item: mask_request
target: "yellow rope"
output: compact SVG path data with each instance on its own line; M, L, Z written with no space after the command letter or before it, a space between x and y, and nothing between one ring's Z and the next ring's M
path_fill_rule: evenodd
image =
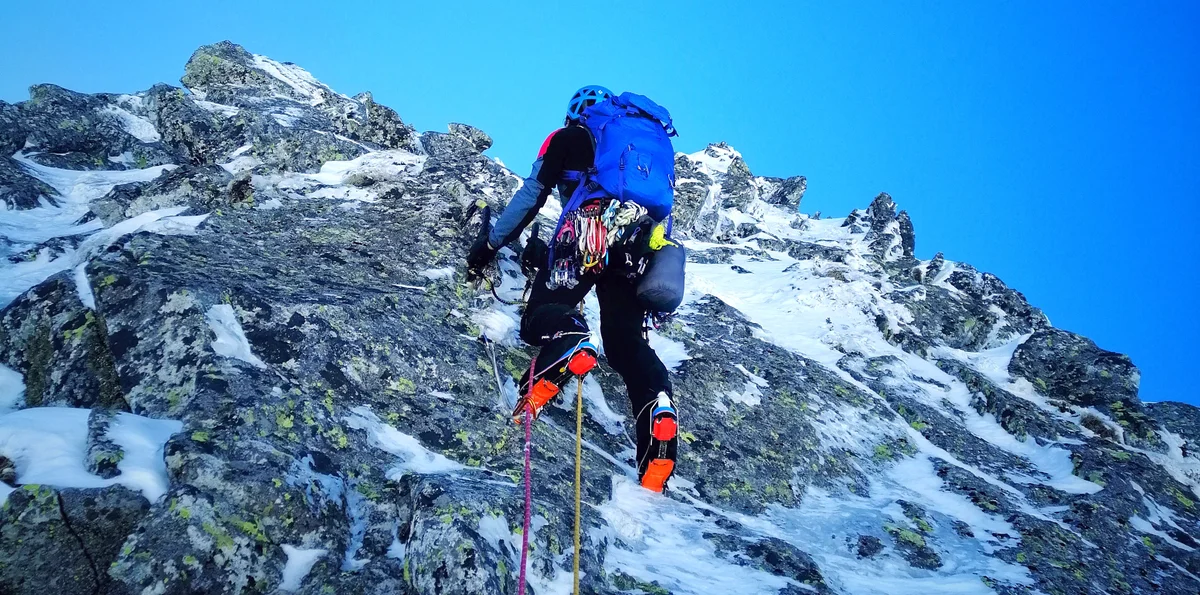
M582 415L583 411L582 400L583 379L581 375L578 380L576 415L575 481L575 502L574 545L574 566L573 570L574 580L574 595L580 595L580 565L581 543L580 535L581 517L581 494L582 442Z

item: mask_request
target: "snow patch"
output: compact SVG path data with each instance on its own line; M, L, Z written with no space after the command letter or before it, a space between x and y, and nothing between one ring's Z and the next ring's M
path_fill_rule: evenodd
M88 213L90 202L107 194L114 187L121 184L150 181L167 171L174 169L176 165L164 165L141 169L117 171L83 171L62 169L41 165L30 159L26 153L19 152L12 156L27 172L53 188L59 194L56 198L57 206L44 205L37 208L18 211L6 211L0 222L0 236L14 242L41 243L53 238L85 234L101 229L102 225L97 219L87 223L78 223L81 218Z
M310 182L331 186L342 185L351 175L360 174L378 180L389 180L409 177L419 172L426 158L403 150L371 151L350 161L328 161L324 163L317 174L302 174L292 176L291 184Z
M729 391L725 393L726 398L732 401L748 406L756 406L761 404L762 394L757 384L753 382L747 382L741 392Z
M213 350L219 355L240 360L261 369L267 367L265 363L252 353L249 343L231 305L227 304L213 305L206 314L209 325L217 337L212 343Z
M316 106L325 102L324 93L329 90L306 70L293 64L283 64L261 55L254 55L253 59L256 67L264 71L269 75L282 82L293 90L299 95L308 99L310 105Z
M358 406L351 410L352 415L343 418L352 429L366 430L374 446L399 457L401 462L387 473L390 479L397 479L407 473L429 474L446 473L466 469L463 465L453 461L440 454L428 450L414 437L399 431L394 427L383 422L367 406Z
M163 217L147 224L141 227L139 231L144 231L164 235L196 235L198 226L206 220L211 214L206 214L190 216L173 216Z
M18 407L23 403L25 387L22 374L14 370L3 364L0 364L0 415Z
M722 593L728 595L774 593L796 582L772 574L730 562L718 556L715 547L702 536L706 533L727 533L712 520L693 507L645 490L627 477L614 477L612 483L612 498L596 508L608 526L592 533L593 538L608 539L609 545L604 567L610 572L619 571L644 581L654 581L674 595Z
M201 108L211 113L219 114L227 117L236 116L240 110L234 106L225 105L200 99L193 99L194 103Z
M152 123L148 120L138 116L116 105L107 105L99 111L113 116L122 123L129 134L144 143L156 143L161 141L161 136Z
M161 219L174 217L189 207L171 207L141 214L93 234L80 243L79 248L67 248L55 259L48 248L42 249L34 260L12 264L0 259L0 270L4 273L0 278L0 307L5 306L18 296L56 273L74 268L84 263L91 257L126 235L142 231L157 231L161 233L173 233L179 226L188 227L184 224L163 223L157 226L151 225ZM86 226L93 230L102 227L96 219L93 226ZM0 222L0 236L4 235L3 222ZM79 235L76 233L68 233L64 235Z
M386 557L402 561L405 559L407 548L405 543L400 542L398 535L398 528L393 528L393 540L386 551Z
M94 293L86 273L86 262L80 264L74 268L73 278L75 283L78 297L85 307L95 310L96 306Z
M874 479L866 497L853 494L833 494L810 487L797 509L773 506L764 517L734 517L752 527L789 542L813 556L831 587L838 591L860 595L926 595L930 593L993 595L993 591L979 580L982 575L1018 584L1033 584L1026 567L1006 563L990 555L995 549L1016 545L1012 540L1001 541L993 533L1017 534L1003 519L984 514L965 497L944 491L929 459L923 457L903 461L885 475ZM896 502L901 499L919 504L926 510L932 533L927 537L944 564L936 572L914 568L891 548L870 559L859 559L846 544L855 542L859 535L875 536L885 543L892 543L893 539L883 528L886 523L906 527L908 522ZM954 530L952 521L957 518L971 524L976 538L964 538Z
M743 364L738 364L734 367L741 372L756 386L760 388L765 388L769 385L767 381L746 369Z
M727 174L731 164L735 159L741 158L741 154L731 147L726 146L710 145L705 150L687 155L688 159L700 165L702 170L711 177Z
M252 155L231 155L230 161L218 165L231 174L236 176L244 172L252 170L263 163L259 158Z
M451 267L445 267L441 268L424 270L420 274L426 278L432 280L444 279L453 277L455 273L455 269Z
M687 353L685 345L681 342L670 339L651 329L648 335L648 341L650 346L655 352L666 368L673 371L677 369L682 362L691 359L690 355Z
M517 345L517 330L519 326L519 318L515 311L515 306L506 307L500 303L491 308L473 313L471 319L480 329L482 333L487 339L500 345L513 346ZM510 307L512 312L506 311Z
M164 449L166 441L183 429L180 421L152 419L132 414L122 413L116 416L108 429L107 437L122 448L124 455L117 465L120 472L116 479L123 485L141 491L152 503L168 492L169 483L164 462Z
M140 492L153 503L166 493L169 484L163 453L165 442L182 428L182 423L174 420L157 420L126 413L117 414L107 436L124 450L124 457L117 467L121 473L110 480L90 473L84 465L87 458L87 426L90 410L58 407L42 407L21 410L0 415L0 453L12 460L16 467L18 481L23 484L44 484L62 488L97 488L120 484Z
M282 591L291 592L298 590L316 562L328 552L324 549L302 549L283 543L282 548L287 557L287 561L282 572L282 579L278 588Z
M605 398L602 387L593 375L589 374L583 381L583 396L589 416L607 432L612 435L623 435L625 417L611 409Z

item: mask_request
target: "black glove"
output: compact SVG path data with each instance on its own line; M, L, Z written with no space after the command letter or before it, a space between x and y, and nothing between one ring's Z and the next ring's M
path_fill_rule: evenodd
M535 236L531 236L527 242L522 252L521 259L521 266L523 273L527 276L532 276L535 270L546 268L548 264L549 248L546 242Z
M485 235L476 240L473 244L468 254L467 259L468 276L474 278L481 277L484 271L491 263L495 257L497 249L491 247L488 241L488 237Z

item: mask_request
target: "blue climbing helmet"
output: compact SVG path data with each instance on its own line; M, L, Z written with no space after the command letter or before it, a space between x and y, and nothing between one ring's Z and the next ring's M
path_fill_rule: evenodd
M568 121L577 121L588 107L604 101L614 95L611 91L602 86L596 85L589 85L581 88L574 94L568 104L567 117Z

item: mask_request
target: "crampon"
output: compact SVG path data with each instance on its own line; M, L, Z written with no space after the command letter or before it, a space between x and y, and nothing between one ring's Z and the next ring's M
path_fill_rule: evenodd
M582 338L572 335L561 337L545 347L531 367L532 375L532 386L530 386L531 375L528 371L522 378L518 387L520 396L512 413L513 423L521 423L526 409L530 410L532 418L536 420L543 408L560 393L562 388L573 378L585 376L594 368L597 362L597 348L586 340L586 334ZM547 361L546 365L541 364L543 359Z
M668 395L664 392L660 392L652 412L651 421L651 443L647 453L649 460L642 471L640 481L642 486L649 490L661 493L674 470L675 462L670 456L669 449L678 432L677 413Z

